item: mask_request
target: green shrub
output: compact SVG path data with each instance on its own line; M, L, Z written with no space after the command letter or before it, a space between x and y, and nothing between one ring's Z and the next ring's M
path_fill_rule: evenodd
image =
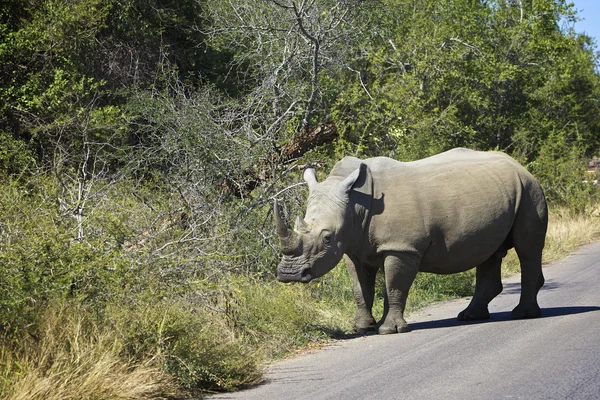
M595 204L598 198L598 191L592 182L585 183L586 151L585 144L576 137L572 138L564 131L552 132L540 148L539 155L530 165L532 171L544 189L548 202L557 206L565 206L577 214L582 214L589 210L591 206Z
M0 176L20 176L27 172L36 163L33 155L24 142L20 140L16 140L9 134L3 131L0 131Z
M165 371L175 378L181 387L192 393L207 390L230 390L258 383L261 378L261 367L265 361L280 357L312 341L325 339L341 322L320 311L309 287L302 285L285 285L274 282L255 281L237 276L229 276L217 284L197 283L189 288L187 295L158 298L154 294L148 293L126 298L110 305L104 315L127 346L128 353L133 357L150 354L158 355Z
M177 301L161 300L148 304L141 303L129 309L123 308L121 304L111 306L107 315L127 345L128 353L135 357L142 357L147 354L158 356L165 371L175 378L180 387L192 393L197 393L201 390L227 390L257 382L260 377L258 366L259 357L256 351L239 339L227 325L222 317L213 315L211 311L197 307L183 300Z
M67 213L62 213L57 204L52 180L40 177L31 179L26 187L14 183L5 185L0 192L0 256L0 330L16 331L32 323L37 317L38 312L51 299L65 299L69 297L84 297L88 303L100 302L118 293L131 270L130 260L119 253L109 235L92 235L84 240L75 240L77 227L73 218Z

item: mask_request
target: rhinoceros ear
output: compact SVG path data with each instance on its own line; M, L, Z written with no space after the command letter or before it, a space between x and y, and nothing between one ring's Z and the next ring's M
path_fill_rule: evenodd
M303 173L303 177L305 181L308 185L309 186L309 190L312 191L316 184L318 183L316 175L316 171L315 168L311 167L307 167Z
M337 185L342 193L347 196L351 190L354 190L368 195L372 195L373 185L372 177L371 172L369 168L365 163L361 163L360 166L341 182Z

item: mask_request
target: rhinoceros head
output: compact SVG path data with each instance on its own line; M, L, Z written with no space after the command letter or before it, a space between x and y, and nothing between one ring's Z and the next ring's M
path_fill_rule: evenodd
M370 181L370 172L366 164L362 164L345 178L339 177L330 177L321 183L317 182L315 170L311 168L304 171L304 179L308 184L310 193L308 198L306 215L304 219L297 217L294 228L290 227L281 216L277 202L274 208L276 229L279 236L282 249L283 257L277 269L279 281L286 282L298 281L306 283L327 273L337 265L353 238L354 208L351 198L351 190L360 182Z

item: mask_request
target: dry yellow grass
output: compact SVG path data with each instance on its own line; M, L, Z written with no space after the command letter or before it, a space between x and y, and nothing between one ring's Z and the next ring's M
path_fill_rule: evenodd
M544 263L550 262L562 257L572 251L583 245L594 241L600 239L600 217L597 212L584 215L572 215L564 210L558 210L557 212L551 213L546 245L544 253Z
M37 399L52 400L87 399L137 399L158 398L171 384L169 380L153 361L137 362L125 360L120 356L122 346L115 338L98 331L95 327L87 325L77 316L76 310L61 308L59 313L47 313L44 317L41 335L38 340L25 340L18 354L6 350L0 351L0 378L10 383L4 387L3 398L13 400Z
M175 385L163 370L157 361L148 356L145 361L127 359L123 354L124 339L119 338L115 329L101 327L90 320L90 313L73 305L51 304L42 318L36 338L23 338L19 342L11 341L9 346L4 346L0 336L0 398L13 400L36 399L60 400L79 399L155 399L176 391ZM244 301L240 303L239 315L251 314L258 347L266 354L281 356L283 346L289 350L304 340L275 344L276 348L270 349L264 342L273 340L271 329L279 330L283 322L291 325L283 331L297 331L310 313L303 301L298 309L286 299L298 297L298 289L308 297L308 289L284 286L266 287L262 284L259 292L251 287L245 289ZM573 215L564 210L556 210L551 213L544 258L545 263L558 259L582 245L600 239L600 216L596 213L585 215ZM332 302L331 298L340 299L337 293L349 284L343 269L338 269L323 286L324 290L329 290L333 293L322 297L318 324L332 330L347 331L351 320L348 310L353 309L352 300ZM504 272L508 274L519 272L518 261L513 250L506 258ZM421 290L421 295L429 296L423 304L442 299L437 293L428 293L437 289ZM274 296L274 289L286 291L286 296ZM429 285L438 286L442 284L431 281ZM323 340L322 335L311 340ZM186 350L190 343L183 341ZM255 304L261 304L263 308L257 308ZM267 303L266 299L278 300ZM253 330L247 329L246 335Z
M565 209L558 209L551 211L549 218L549 223L543 257L543 263L546 264L565 256L583 245L600 239L600 209L587 214L574 214ZM506 275L516 273L520 271L517 257L515 252L512 250L504 260L503 269Z

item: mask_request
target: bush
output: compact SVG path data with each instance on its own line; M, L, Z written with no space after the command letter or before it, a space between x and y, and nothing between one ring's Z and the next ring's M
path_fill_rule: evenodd
M127 353L132 357L154 356L160 359L163 370L173 377L181 388L196 394L201 390L229 390L233 388L257 382L260 377L258 366L259 357L256 351L237 338L222 316L216 315L211 311L181 299L177 301L154 299L149 304L140 300L136 303L123 308L123 303L109 305L106 315L109 321L126 345Z
M4 185L0 193L0 264L2 279L0 283L0 331L17 332L32 323L50 299L85 298L87 303L101 303L110 297L118 294L124 284L135 272L129 258L119 253L115 235L111 230L115 225L108 221L97 222L97 232L92 232L83 240L76 240L77 223L69 212L62 212L57 203L58 196L54 190L55 180L42 176L30 179L25 187L12 183Z
M530 165L532 171L544 189L548 202L553 205L567 207L577 214L582 214L589 210L598 200L598 191L592 182L585 182L586 150L584 143L577 138L572 138L564 131L553 132L540 148L539 155Z
M161 361L161 365L187 392L197 394L202 391L211 390L227 391L255 384L261 380L263 362L278 358L293 350L312 341L324 340L350 317L337 318L320 309L331 310L337 307L324 304L317 306L317 296L310 293L316 289L302 285L284 285L273 282L261 282L238 276L223 277L219 285L200 282L188 286L186 295L167 295L159 299L153 290L133 296L127 296L119 302L110 304L104 314L109 325L113 327L126 346L127 353L132 357L155 354Z
M35 164L35 160L32 154L29 150L24 142L19 140L16 140L9 134L0 130L0 176L13 176L17 177L22 175L29 171L31 167Z

